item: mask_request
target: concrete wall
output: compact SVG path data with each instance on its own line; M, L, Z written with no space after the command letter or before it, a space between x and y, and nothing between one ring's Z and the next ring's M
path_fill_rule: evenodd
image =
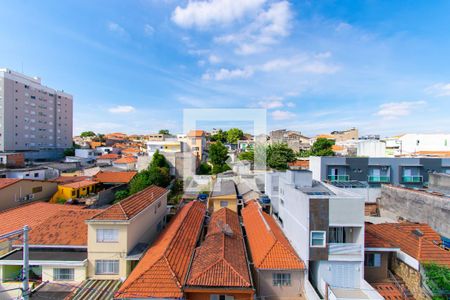
M347 288L360 288L360 285L362 277L362 262L329 261L319 261L314 263L313 268L314 269L312 273L313 281L316 282L316 286L321 294L325 296L326 284L327 283L331 286Z
M433 190L434 189L448 191L450 191L450 174L437 173L435 174L430 174L429 177L429 188Z
M6 187L0 190L0 211L6 209L16 207L22 204L31 202L36 201L48 201L57 190L57 184L53 182L36 181L28 180L23 180L16 183ZM36 190L42 188L42 191L36 193ZM29 199L31 194L34 199ZM23 198L27 196L27 199Z
M424 192L387 185L383 185L381 192L380 209L381 215L397 219L398 217L402 217L411 221L416 222L426 223L443 236L450 237L450 224L448 221L450 218L450 202L447 197L437 196Z

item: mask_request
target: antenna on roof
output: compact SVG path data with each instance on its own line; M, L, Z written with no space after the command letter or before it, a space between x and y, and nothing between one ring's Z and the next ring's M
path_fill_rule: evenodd
M234 233L230 226L228 224L224 224L222 220L217 220L216 224L221 231L223 233L227 236L232 237Z

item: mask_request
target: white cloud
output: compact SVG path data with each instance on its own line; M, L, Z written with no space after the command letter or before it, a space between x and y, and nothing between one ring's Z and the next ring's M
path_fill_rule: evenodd
M351 25L345 22L340 22L340 24L339 22L335 28L336 31L339 32L344 32L349 30L353 28Z
M316 57L311 57L308 55L302 55L289 58L276 59L268 61L260 66L259 69L265 72L270 72L282 70L290 70L293 72L307 73L320 74L331 74L335 73L339 70L338 66L325 62L324 59L320 59Z
M425 105L427 103L424 101L404 101L402 102L393 102L381 104L378 111L376 115L380 116L386 119L394 119L399 117L406 116L410 115L413 111L418 109L420 107Z
M450 96L450 83L437 83L425 89L426 92L428 93L439 97Z
M229 24L247 15L255 12L264 4L265 0L210 0L208 1L189 1L186 7L184 8L177 6L172 14L172 21L181 27L188 28L196 27L201 28L216 24Z
M288 102L287 101L286 106L291 108L295 107L295 103L293 102Z
M287 120L295 118L296 116L295 114L289 111L281 110L276 110L272 112L271 115L274 120Z
M144 31L145 35L150 36L152 36L153 35L155 30L154 27L149 24L145 24L144 27Z
M117 105L119 106L112 107L107 110L111 113L119 114L126 113L130 113L135 111L135 108L133 106L125 105Z
M221 68L219 71L213 72L208 72L204 74L203 73L202 79L206 80L210 80L213 79L218 81L231 79L240 78L247 78L253 75L253 70L250 68L238 69L234 69L230 70L230 69Z
M292 15L290 9L290 5L288 1L279 1L271 4L268 9L260 12L256 17L254 21L237 33L216 37L215 41L219 43L232 43L236 45L235 53L242 55L249 55L267 50L268 46L278 43L281 38L288 36L290 32Z
M127 33L125 29L117 23L113 22L108 22L107 26L108 30L117 34L121 36L123 36L127 35Z
M219 56L211 54L210 56L209 54L208 61L212 64L216 64L221 62L222 60Z
M262 100L257 103L259 107L267 109L270 109L282 107L284 106L283 102L280 100Z

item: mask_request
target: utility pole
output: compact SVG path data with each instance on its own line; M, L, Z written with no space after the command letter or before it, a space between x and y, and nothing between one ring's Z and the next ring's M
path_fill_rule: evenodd
M22 283L22 299L27 300L29 299L29 254L28 237L28 233L29 229L27 225L26 224L23 228L23 262Z

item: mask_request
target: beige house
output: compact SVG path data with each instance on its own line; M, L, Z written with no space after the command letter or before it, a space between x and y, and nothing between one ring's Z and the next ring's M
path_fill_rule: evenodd
M7 209L16 207L20 205L34 201L48 201L57 190L57 183L45 181L13 178L0 178L0 211Z
M187 144L189 149L197 159L198 163L204 161L205 157L204 158L204 153L206 149L206 135L205 131L201 130L191 130L187 135L187 140L186 138Z
M150 186L144 190L131 196L108 208L101 213L86 221L88 228L88 277L95 279L125 279L136 265L140 258L147 248L164 226L167 209L167 200L168 190L157 186Z
M232 180L218 180L214 185L213 190L209 198L208 209L214 212L219 210L222 208L228 208L235 212L239 211L238 210L238 201L235 184Z

